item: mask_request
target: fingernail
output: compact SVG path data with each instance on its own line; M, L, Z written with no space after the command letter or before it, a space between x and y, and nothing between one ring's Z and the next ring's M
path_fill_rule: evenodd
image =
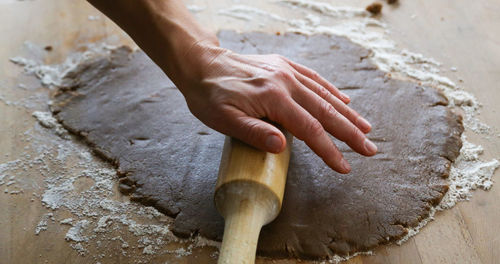
M350 101L350 97L346 94L345 93L341 93L345 100Z
M345 171L350 171L351 169L351 168L348 162L343 158L342 159L341 164Z
M361 117L359 117L357 122L359 127L360 127L361 130L365 131L369 131L371 128L371 124L365 119Z
M281 150L282 145L282 141L279 136L274 135L270 135L266 140L266 148L272 152L277 152L280 150Z
M377 146L372 142L368 139L365 139L364 145L367 152L371 154L375 154L377 151Z

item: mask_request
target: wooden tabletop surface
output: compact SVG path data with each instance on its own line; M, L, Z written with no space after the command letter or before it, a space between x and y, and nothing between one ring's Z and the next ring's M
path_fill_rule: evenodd
M442 63L444 68L457 67L457 72L446 70L443 74L473 93L482 104L480 119L494 128L500 128L500 0L472 1L468 0L412 1L401 0L398 7L385 7L381 19L389 25L392 38L403 48L431 57ZM77 49L78 44L110 39L116 43L135 45L125 34L96 10L84 1L44 0L23 1L1 0L0 8L0 91L6 91L5 86L13 85L20 72L19 68L8 61L12 57L18 55L24 42L29 41L36 44L53 46L53 50L46 59L46 63L60 62L71 52ZM500 263L500 187L495 185L488 191L477 190L470 201L460 203L452 209L437 213L435 221L430 222L420 233L401 246L394 245L378 247L372 256L359 256L351 259L345 263ZM48 212L39 199L31 200L31 190L25 189L23 193L16 195L0 192L0 263L130 263L131 259L118 254L96 260L95 255L112 252L113 248L95 249L81 257L64 238L68 228L54 228L37 236L33 232L42 215ZM0 163L14 159L28 143L21 140L18 135L33 125L34 120L29 111L7 105L4 100L0 103ZM217 9L243 3L231 0L211 1L189 1L207 9L197 14L198 19L215 30L219 28L232 28L246 30L244 23L224 23L228 20L217 15ZM147 259L153 263L214 263L213 248L196 249L192 255L182 258L165 255ZM485 147L484 159L500 158L500 140L499 135L487 137L469 133L468 139ZM363 0L338 0L331 3L363 7L371 2ZM251 5L264 9L273 7L273 1L251 1ZM272 32L285 30L271 23L264 26L260 30ZM260 259L262 263L295 263L294 259L276 261ZM39 174L32 172L33 181L43 186L43 180ZM100 15L100 20L89 20L89 15ZM500 172L496 171L494 178L498 179ZM117 194L118 199L126 199ZM9 93L12 98L18 95Z

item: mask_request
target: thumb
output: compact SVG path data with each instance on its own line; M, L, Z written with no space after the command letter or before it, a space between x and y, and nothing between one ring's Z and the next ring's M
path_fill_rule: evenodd
M277 127L267 122L257 118L242 115L234 118L229 127L229 135L238 139L261 150L273 153L281 153L285 148L287 143L284 135Z

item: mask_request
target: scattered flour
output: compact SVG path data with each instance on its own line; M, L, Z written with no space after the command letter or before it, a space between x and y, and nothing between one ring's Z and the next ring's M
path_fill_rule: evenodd
M180 239L173 235L168 228L172 220L155 209L117 198L117 177L115 169L95 156L88 147L76 140L61 126L47 109L48 97L44 100L23 101L22 104L10 99L13 106L29 109L38 124L31 123L30 127L18 136L24 151L20 154L12 155L18 158L0 164L0 185L9 186L4 191L12 194L22 192L14 189L18 184L33 191L32 201L39 200L50 212L42 216L34 231L35 235L40 235L52 225L56 224L70 226L64 237L73 249L83 256L87 255L90 249L101 248L98 252L106 252L106 246L118 240L120 251L113 251L95 256L95 262L119 254L126 256L134 263L150 263L152 258L160 254L178 255L174 252L170 252L166 247L173 242L185 249L184 255L190 255L195 248L204 247L219 247L219 242L203 242L203 238ZM22 65L27 76L40 79L48 89L34 89L28 87L27 92L35 94L46 94L55 87L71 87L74 83L69 76L83 64L109 56L110 46L89 46L88 52L72 54L63 64L45 65L36 58L17 58L12 60L15 64ZM87 189L82 190L75 187L77 182L84 179L91 181ZM36 178L42 182L35 182L29 175L42 175ZM4 158L12 156L5 152ZM142 254L136 254L139 247ZM19 89L17 85L9 89ZM128 242L120 237L127 237ZM118 233L120 239L116 239Z
M73 225L72 221L73 223L73 218L68 218L61 220L59 223L63 225L70 225L72 226Z
M56 134L64 138L67 138L68 134L66 130L62 127L62 125L58 123L56 119L54 118L50 112L36 111L32 113L32 116L36 118L39 123L46 128L50 128L49 129L53 128Z
M87 237L83 235L84 230L88 227L90 221L86 220L80 220L72 227L68 230L66 234L65 239L69 241L82 242L86 241L87 243L88 239Z
M235 18L247 21L251 21L255 19L255 16L263 17L282 22L286 22L286 20L278 15L253 7L244 5L236 5L229 8L219 10L217 14Z
M74 244L70 244L71 248L72 248L76 251L82 256L85 256L88 252L88 250L84 248L82 244L81 243L78 243Z
M47 230L48 222L50 220L54 221L54 217L53 213L48 213L44 215L43 215L40 221L36 227L35 230L35 235L39 235L40 233L41 232Z
M281 0L277 2L288 4L294 8L299 8L308 9L313 11L322 15L336 18L345 19L357 17L367 17L371 14L364 9L355 8L346 6L342 7L333 6L325 2L321 2L305 0Z
M155 252L152 245L147 245L149 246L144 247L143 252L143 254L153 255Z
M205 7L203 7L196 5L187 5L188 10L193 13L198 13L203 11L207 8Z
M500 162L495 159L488 161L484 161L480 160L480 156L483 152L483 148L467 141L464 133L462 136L463 145L457 158L452 165L449 178L450 182L449 189L439 204L431 210L428 217L419 223L419 225L408 230L408 234L395 243L400 245L413 236L430 221L434 220L435 212L451 208L459 201L469 200L472 195L472 191L478 188L485 190L489 190L493 184L492 177L496 169L500 167Z
M10 58L10 61L20 66L23 66L25 73L36 76L44 86L51 88L58 87L69 88L73 87L77 84L73 78L71 78L73 72L78 71L83 62L88 62L93 60L97 57L100 57L105 54L109 54L110 49L117 48L114 46L110 46L100 43L102 44L89 44L88 51L81 53L76 53L69 55L65 61L61 64L47 65L39 58L33 58L35 59L20 57L21 56ZM26 43L28 49L32 46L35 44Z
M89 21L96 21L101 19L99 15L89 15L88 18Z
M471 191L480 188L485 190L489 190L493 183L491 178L495 170L500 166L500 162L495 159L490 161L484 162L479 159L480 155L483 154L483 147L478 145L473 144L467 141L465 135L462 135L462 141L464 142L459 156L452 166L450 173L450 184L449 189L438 208L441 209L448 209L455 205L457 201L468 200L472 195Z

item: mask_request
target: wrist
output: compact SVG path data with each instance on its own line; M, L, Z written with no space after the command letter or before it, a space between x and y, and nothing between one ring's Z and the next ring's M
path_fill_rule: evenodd
M173 80L181 91L182 92L188 89L197 88L202 80L208 78L213 68L212 65L217 58L230 51L226 49L219 47L218 42L214 42L211 40L203 40L193 43L191 46L182 56L178 56L180 62L177 64L178 76L172 76L171 78L179 77L177 81Z
M204 67L208 65L211 61L225 50L220 48L217 36L212 32L202 27L191 15L184 6L179 6L176 15L172 15L172 9L168 12L160 8L153 10L154 14L149 17L152 19L153 37L157 40L152 42L148 40L144 45L140 45L146 52L162 69L177 86L181 91L186 87L190 86L194 83L199 82L202 78ZM170 6L170 8L176 9ZM154 43L153 45L148 43Z

